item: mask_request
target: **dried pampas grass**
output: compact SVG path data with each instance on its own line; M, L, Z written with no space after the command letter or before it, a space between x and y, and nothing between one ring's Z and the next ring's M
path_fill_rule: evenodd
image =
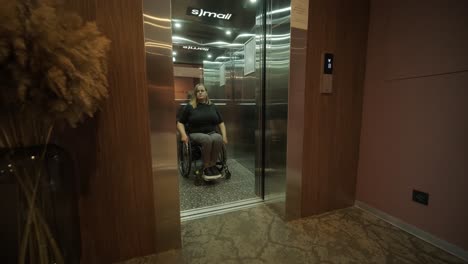
M0 150L5 154L3 148L11 149L12 154L33 145L42 145L41 155L36 161L27 163L15 159L13 154L5 156L9 165L9 171L15 176L20 194L20 201L25 201L23 209L25 217L18 220L20 228L18 251L18 263L54 263L63 264L66 260L62 254L60 246L57 242L53 230L49 225L47 214L51 201L50 191L42 186L45 176L44 160L54 125L63 121L74 127L87 116L92 117L108 94L106 56L111 42L101 34L94 23L84 23L79 16L67 13L53 0L0 0ZM31 156L31 160L36 160L35 156Z
M53 1L47 0L30 1L0 0L0 67L0 114L21 112L30 114L36 119L52 122L64 120L74 127L87 116L92 117L108 94L106 56L111 42L99 32L95 23L84 23L79 16L65 12Z

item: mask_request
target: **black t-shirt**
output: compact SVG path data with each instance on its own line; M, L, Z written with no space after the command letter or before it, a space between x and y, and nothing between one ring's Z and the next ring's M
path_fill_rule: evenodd
M198 103L196 108L194 109L191 104L187 104L182 111L179 116L178 121L183 124L184 124L188 133L208 133L216 131L216 126L223 122L222 116L218 111L214 104L209 105L202 103Z

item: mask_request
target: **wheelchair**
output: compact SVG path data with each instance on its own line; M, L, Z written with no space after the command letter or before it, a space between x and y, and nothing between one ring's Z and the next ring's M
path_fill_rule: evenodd
M177 154L178 156L178 167L180 175L188 179L192 170L195 178L194 183L197 186L199 186L205 181L202 176L203 172L203 163L201 159L202 158L201 145L191 141L189 137L189 144L182 143L179 136L177 142L178 148ZM220 153L216 166L221 173L221 178L225 178L228 181L231 177L231 172L230 172L226 162L227 158L225 146L223 145L222 151Z

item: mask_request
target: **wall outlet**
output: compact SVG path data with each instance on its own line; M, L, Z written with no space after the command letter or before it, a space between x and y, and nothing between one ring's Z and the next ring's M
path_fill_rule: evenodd
M413 190L412 196L412 200L416 202L428 206L429 194L421 191L415 190Z

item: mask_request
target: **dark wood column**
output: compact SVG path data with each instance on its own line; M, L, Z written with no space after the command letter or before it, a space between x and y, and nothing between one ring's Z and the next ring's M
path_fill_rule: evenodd
M108 73L110 96L97 116L76 130L69 132L76 135L67 140L77 160L80 185L79 199L82 242L82 263L111 263L139 256L147 255L155 252L155 220L149 131L148 100L148 93L146 84L141 1L107 0L65 0L69 9L78 13L87 20L96 20L99 28L112 42L109 56Z
M368 25L369 1L365 0L354 1L338 0L309 0L309 26L308 31L307 74L305 94L303 169L302 182L302 216L307 216L353 205L355 198L355 190L358 160L362 105ZM322 70L322 55L325 51L334 53L335 65L333 77L333 92L329 94L320 94L320 81Z

